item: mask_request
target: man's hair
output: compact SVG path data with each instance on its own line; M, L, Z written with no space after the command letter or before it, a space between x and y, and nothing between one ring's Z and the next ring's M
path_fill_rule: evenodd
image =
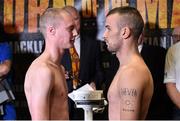
M41 15L40 20L40 30L44 37L46 36L45 33L45 31L48 25L50 25L54 27L59 26L59 21L62 20L63 20L63 16L61 15L62 9L58 8L50 8L46 9L46 11Z
M78 12L78 11L75 7L71 6L66 6L62 8L69 13L70 15L72 11L79 13Z
M111 16L109 15L116 14L116 13L120 16L121 16L122 19L120 20L118 24L121 26L128 26L133 32L133 34L134 38L138 39L143 30L144 26L144 22L142 17L137 9L132 7L126 6L122 7L118 7L113 9L109 11L106 17ZM122 20L124 21L121 21Z
M62 8L64 9L62 10L64 10L72 16L73 14L71 13L74 12L75 12L77 16L75 19L73 15L73 17L74 20L80 20L80 16L79 12L75 7L71 6L66 6Z

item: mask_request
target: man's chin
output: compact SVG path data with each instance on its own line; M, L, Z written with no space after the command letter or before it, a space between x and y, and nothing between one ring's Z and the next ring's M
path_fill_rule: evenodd
M114 55L117 53L114 51L112 51L111 54Z
M116 52L109 48L107 48L110 53L115 54L116 54Z
M74 46L74 42L73 40L70 44L70 47L73 47Z
M73 44L72 44L68 47L71 48L75 45Z
M73 47L75 45L73 44L69 44L70 45L66 46L66 48L63 49L68 49Z

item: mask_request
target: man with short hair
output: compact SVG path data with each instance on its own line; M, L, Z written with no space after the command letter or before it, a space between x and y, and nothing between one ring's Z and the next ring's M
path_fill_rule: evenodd
M177 28L174 28L172 36L173 36L173 43L174 43L168 50L166 55L165 68L164 82L166 85L167 92L170 98L175 105L172 117L175 120L179 120L180 118L180 41L180 27L175 27Z
M75 28L75 24L73 19L69 13L62 9L58 8L48 8L42 15L40 19L40 29L45 39L45 49L41 55L36 59L32 63L29 68L26 74L24 87L27 100L32 120L69 120L68 105L67 99L68 99L67 93L68 95L67 87L65 79L64 69L59 63L63 55L65 49L67 49L73 46L76 35L77 37L77 32Z
M115 53L120 63L119 68L111 84L108 91L109 111L109 120L129 120L131 119L136 120L141 120L145 119L153 93L153 80L150 72L148 68L140 55L138 51L138 39L143 30L144 24L143 20L139 12L135 8L129 7L119 7L113 9L108 13L106 17L104 37L107 47L109 51Z

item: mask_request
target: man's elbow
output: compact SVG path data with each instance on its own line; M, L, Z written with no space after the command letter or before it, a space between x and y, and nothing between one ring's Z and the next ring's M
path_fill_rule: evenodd
M174 83L167 83L166 85L167 93L170 98L175 105L180 109L180 94L177 88L176 89L176 84Z

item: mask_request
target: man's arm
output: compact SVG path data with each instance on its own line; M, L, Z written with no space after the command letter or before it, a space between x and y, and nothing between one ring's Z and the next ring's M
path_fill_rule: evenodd
M175 57L174 53L175 53L173 48L171 46L168 50L166 57L165 65L165 69L164 82L166 84L166 88L168 95L174 104L179 108L180 108L180 92L177 90L176 85L176 71L175 67L176 67Z
M166 83L166 86L167 92L170 98L176 106L180 109L180 93L177 89L175 83Z
M120 119L127 120L135 120L140 119L141 107L143 105L142 102L142 95L144 82L143 84L141 77L139 77L140 75L135 71L137 70L133 69L132 70L125 72L121 78L120 76L120 81L122 82L118 84L120 88L119 87L120 103Z
M31 85L31 89L29 94L27 96L31 97L26 99L29 99L29 106L31 114L32 121L33 120L48 120L50 119L49 110L50 112L49 106L50 108L50 95L52 87L53 80L52 79L52 75L49 69L45 67L40 67L36 68L36 70L30 71L33 73L29 73L30 78L28 79L31 79L27 81L29 81Z

